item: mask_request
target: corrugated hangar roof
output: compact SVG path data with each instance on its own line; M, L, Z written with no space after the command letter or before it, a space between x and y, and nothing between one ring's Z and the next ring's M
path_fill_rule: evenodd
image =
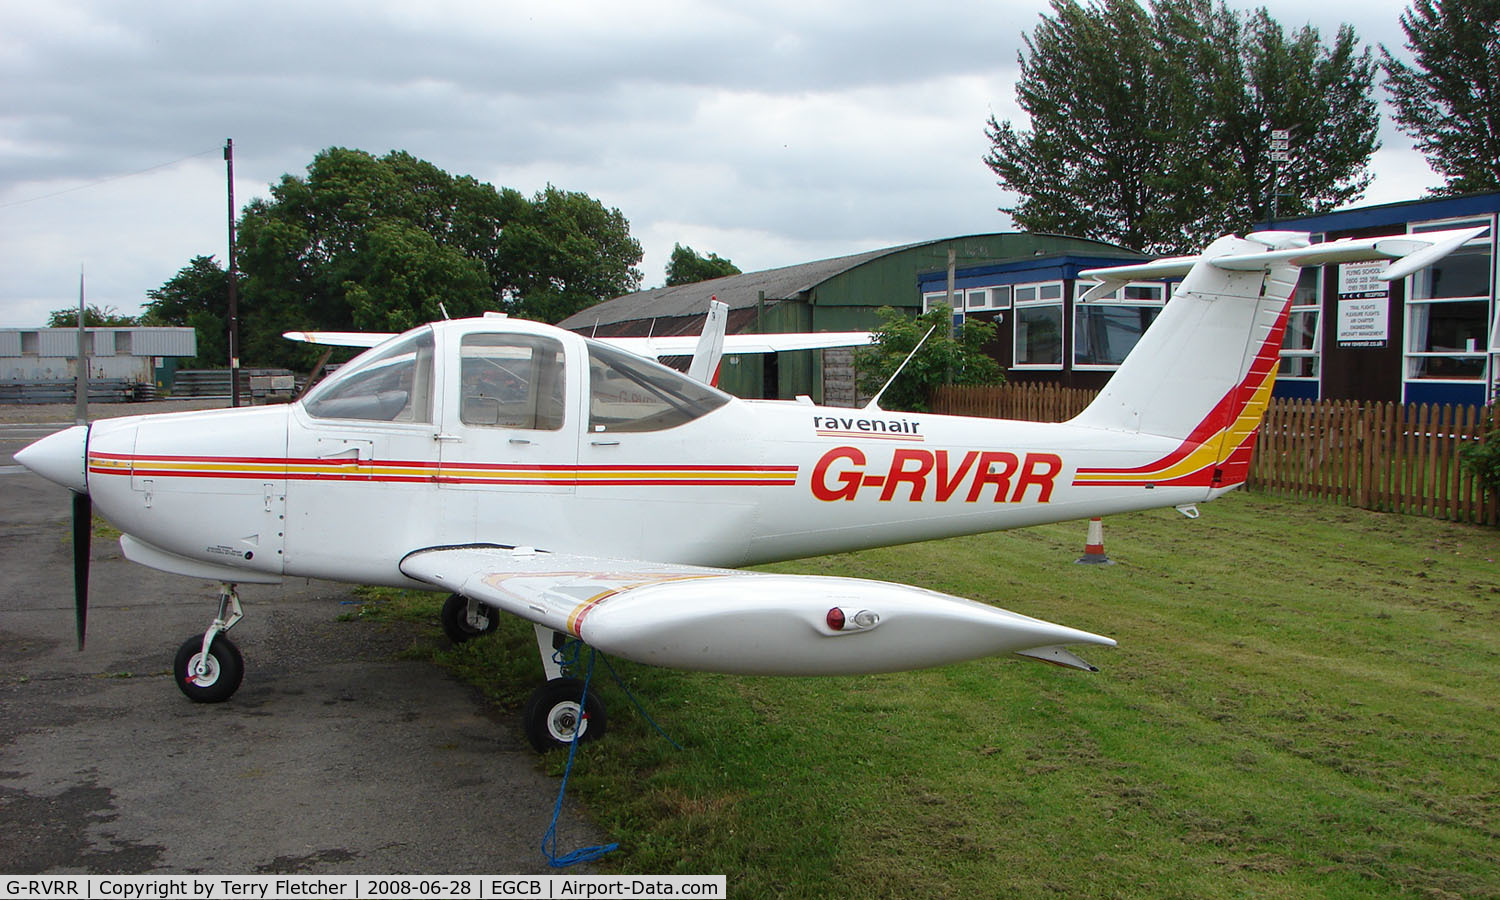
M755 307L763 294L766 301L796 299L828 279L872 260L914 247L944 242L935 240L887 248L779 268L747 273L683 285L641 291L610 300L581 311L558 323L561 327L573 330L652 318L667 318L703 315L708 297L715 296L733 310Z

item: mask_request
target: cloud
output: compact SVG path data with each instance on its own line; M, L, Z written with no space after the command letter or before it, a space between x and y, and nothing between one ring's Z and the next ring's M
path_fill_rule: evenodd
M87 266L91 297L127 313L198 253L225 257L227 205L220 147L228 136L236 141L236 199L241 206L287 173L300 174L321 148L346 145L379 154L400 148L451 171L531 193L548 184L587 193L622 211L644 246L647 285L659 283L674 242L726 256L748 271L916 240L1010 227L997 208L1007 201L982 163L985 119L1017 117L1012 88L1021 41L1047 3L857 3L555 0L551 2L268 2L255 5L55 0L0 6L0 292L0 325L37 325L49 310L76 303L78 266ZM1363 36L1400 44L1396 3L1318 6L1274 0L1270 12L1289 27L1310 19L1329 36L1342 18L1355 20ZM1396 134L1377 161L1411 197L1424 167Z

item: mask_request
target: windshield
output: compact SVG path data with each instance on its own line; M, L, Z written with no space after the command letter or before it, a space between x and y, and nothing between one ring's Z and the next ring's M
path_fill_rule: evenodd
M645 432L669 429L693 420L726 404L730 396L660 364L591 340L588 344L590 389L590 432Z
M417 423L431 423L433 403L433 337L429 327L368 351L315 389L304 401L304 408L314 417Z

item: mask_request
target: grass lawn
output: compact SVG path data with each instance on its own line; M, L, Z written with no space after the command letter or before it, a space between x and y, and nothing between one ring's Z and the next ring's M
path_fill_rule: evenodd
M985 660L916 673L824 679L720 676L678 672L613 661L624 680L683 751L658 737L600 665L594 678L610 709L610 735L581 749L569 790L623 849L600 864L607 872L727 874L733 897L1500 897L1500 531L1239 493L1204 509L1196 522L1169 510L1108 518L1104 538L1114 566L1075 566L1086 537L1082 522L786 563L770 570L865 576L922 585L1115 637L1120 647L1083 653L1103 671L1093 675L1014 659ZM369 607L433 621L433 640L422 651L482 687L497 704L517 711L540 675L529 624L508 620L496 635L449 651L435 627L435 596L417 594ZM543 762L560 773L563 753Z

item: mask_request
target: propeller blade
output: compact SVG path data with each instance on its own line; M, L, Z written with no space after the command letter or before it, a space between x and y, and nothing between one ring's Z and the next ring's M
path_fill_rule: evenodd
M91 498L88 494L74 492L72 505L73 527L75 610L78 650L84 650L87 613L87 602L92 522Z

